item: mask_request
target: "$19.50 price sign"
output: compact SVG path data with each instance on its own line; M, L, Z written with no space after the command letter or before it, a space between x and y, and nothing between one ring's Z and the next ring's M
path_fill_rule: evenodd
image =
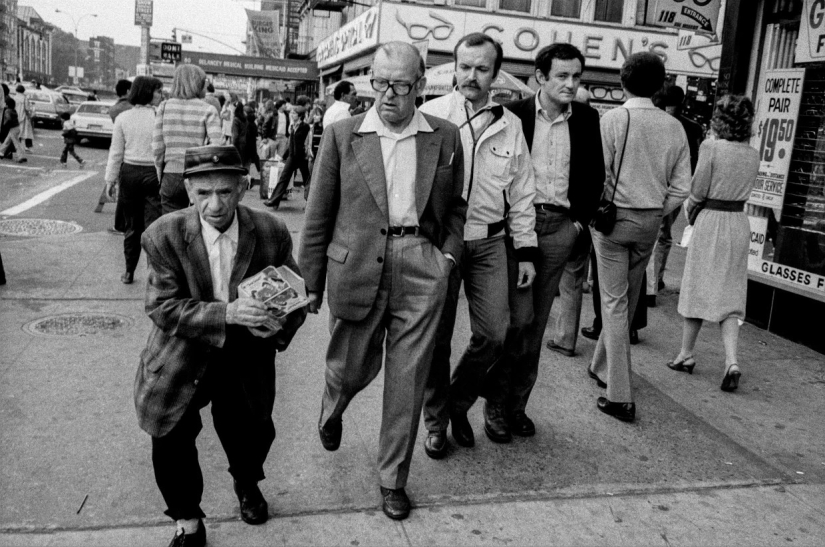
M753 135L750 144L760 153L760 168L749 200L751 204L781 209L784 198L803 86L804 69L776 69L763 72L757 96Z

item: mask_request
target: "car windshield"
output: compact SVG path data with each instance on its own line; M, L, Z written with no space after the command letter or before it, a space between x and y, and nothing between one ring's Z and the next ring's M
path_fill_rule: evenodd
M39 102L48 103L52 102L50 94L44 93L31 93L27 94L30 99L35 102Z
M108 115L109 113L110 105L104 104L83 104L78 108L77 113L87 114Z
M79 104L87 100L87 95L81 95L63 92L63 97L71 103Z

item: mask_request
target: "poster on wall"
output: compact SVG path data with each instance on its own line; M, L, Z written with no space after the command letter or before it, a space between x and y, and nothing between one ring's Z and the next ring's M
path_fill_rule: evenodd
M278 58L282 57L279 32L280 10L257 11L246 9L246 11L259 56L263 57Z
M796 44L795 59L798 63L825 61L825 2L821 0L804 0L798 39Z
M657 0L653 23L657 26L693 30L711 34L715 32L721 4L721 0Z
M760 153L760 165L756 182L752 191L749 204L773 208L778 219L781 215L781 210L784 199L797 119L800 107L805 69L776 69L765 71L760 80L755 107L754 128L750 144Z

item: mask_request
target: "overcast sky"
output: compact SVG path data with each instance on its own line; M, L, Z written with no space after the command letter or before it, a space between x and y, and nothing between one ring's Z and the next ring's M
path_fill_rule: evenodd
M256 0L154 0L154 21L150 31L153 38L171 40L172 27L187 29L205 35L243 51L247 18L243 8L260 9L260 2ZM113 38L117 44L140 46L140 27L134 25L135 0L18 0L18 4L32 6L44 20L70 33L75 33L71 15L77 22L84 14L95 13L98 17L84 17L78 27L79 39L86 40L91 36L108 36ZM193 35L193 42L183 47L188 50L235 54L239 52L208 39ZM67 13L55 13L56 8ZM178 40L182 33L178 30Z

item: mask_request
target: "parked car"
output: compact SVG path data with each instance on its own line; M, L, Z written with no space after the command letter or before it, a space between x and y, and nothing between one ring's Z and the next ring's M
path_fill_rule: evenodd
M71 108L70 112L72 113L76 112L78 107L84 102L88 101L88 94L82 91L77 91L66 89L60 91L61 94L66 98L69 103Z
M78 107L76 111L71 117L74 122L79 138L85 137L91 139L111 139L113 131L113 123L109 115L110 108L114 105L114 101L84 101Z
M71 113L71 107L69 103L62 94L49 90L28 88L24 92L31 102L34 108L34 113L32 117L33 123L38 123L59 128L62 127L62 121L59 116L63 112L67 112Z

